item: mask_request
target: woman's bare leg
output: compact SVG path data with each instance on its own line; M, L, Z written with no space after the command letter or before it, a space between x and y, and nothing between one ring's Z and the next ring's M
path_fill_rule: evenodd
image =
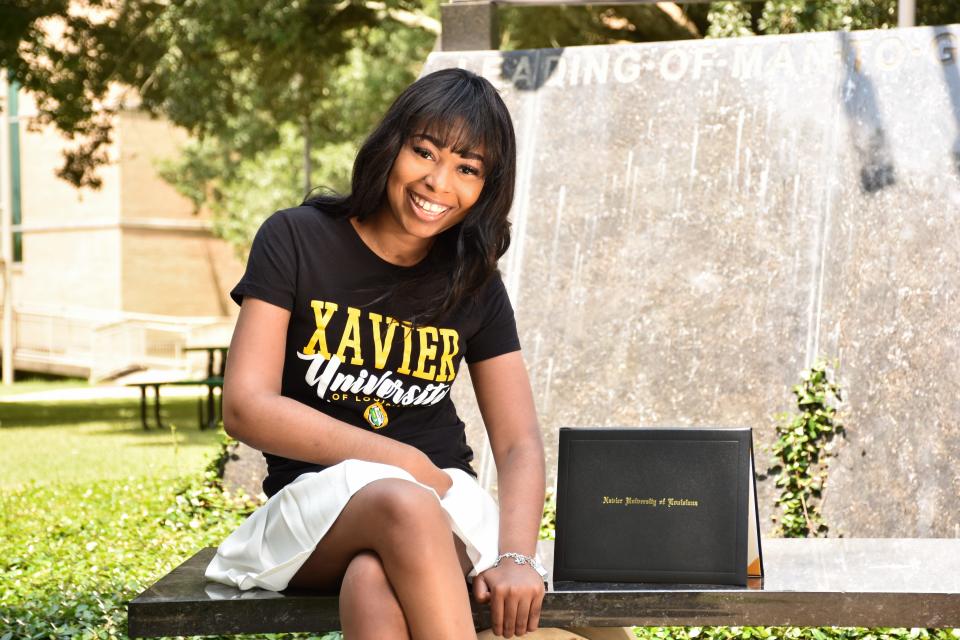
M432 640L436 638L475 640L469 597L453 535L447 516L432 493L414 483L398 479L383 479L371 483L354 494L334 524L291 582L291 586L329 589L337 587L355 556L364 551L376 552L405 617L413 640Z
M378 556L373 552L361 552L349 563L340 588L339 604L341 628L347 640L410 640L409 630L400 604ZM465 575L472 567L463 544L459 539L455 539L462 570Z
M346 640L410 640L406 619L392 586L387 577L382 563L375 553L367 551L356 555L348 566L341 585L339 601L341 628Z

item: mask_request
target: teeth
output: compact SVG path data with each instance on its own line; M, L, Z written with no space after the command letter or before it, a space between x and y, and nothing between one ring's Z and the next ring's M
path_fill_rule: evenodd
M429 213L438 214L446 211L449 207L435 204L418 197L417 195L411 194L413 200L420 208Z

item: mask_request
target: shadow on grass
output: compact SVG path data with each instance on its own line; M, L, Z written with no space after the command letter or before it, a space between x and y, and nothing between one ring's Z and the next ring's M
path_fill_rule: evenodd
M178 430L178 437L177 446L182 448L185 447L209 447L211 443L211 438L202 433L200 438L186 439L180 438L181 433ZM169 438L163 441L140 442L131 443L127 446L139 448L147 448L170 449L173 445Z
M31 428L58 427L96 423L101 424L115 424L126 433L154 434L158 432L153 422L153 401L148 406L148 422L152 428L146 432L140 427L140 400L126 399L106 399L62 402L28 403L9 402L0 404L0 428L27 427ZM165 426L172 422L178 426L178 432L189 428L197 430L197 397L172 397L162 399L161 414Z
M149 430L144 430L140 425L138 416L135 423L128 421L123 425L113 425L100 421L86 424L83 429L83 435L98 436L165 436L168 442L171 436L171 425L175 425L178 441L208 441L211 431L217 431L208 428L201 431L198 424L195 414L191 419L173 421L169 416L163 416L164 420L163 428L158 429L152 422Z

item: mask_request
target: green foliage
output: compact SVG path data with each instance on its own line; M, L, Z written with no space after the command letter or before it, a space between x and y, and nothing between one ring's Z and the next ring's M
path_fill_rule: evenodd
M204 476L208 484L212 484L218 487L222 487L222 480L227 462L230 458L230 452L231 446L235 445L237 441L228 435L222 427L218 431L219 440L217 450L211 457L204 471Z
M381 34L402 31L432 43L433 35L410 19L426 15L415 0L349 0L335 3L324 0L201 0L169 2L165 0L90 0L80 3L46 0L0 4L3 43L0 47L0 67L10 67L15 79L37 98L38 124L53 123L66 134L85 136L82 142L69 152L59 174L76 186L99 187L96 169L106 161L105 149L112 132L112 115L127 104L136 104L153 114L160 114L202 140L211 136L229 142L229 147L247 157L278 144L280 125L293 122L324 140L343 141L325 134L342 129L357 113L336 110L336 78L353 51L364 51L394 64L392 76L425 57L402 58L409 51Z
M109 21L99 15L105 8L117 4L106 0L88 0L89 11L69 11L69 7L78 5L67 0L27 1L0 3L0 67L8 68L17 82L35 95L38 114L35 124L54 123L68 137L84 136L75 148L68 152L58 175L74 185L98 188L102 182L93 170L107 161L106 146L110 143L112 128L111 117L116 111L116 104L103 104L115 83L133 87L143 86L148 99L154 95L145 84L158 57L163 54L163 46L155 36L155 26L168 2L141 0L124 2Z
M224 490L221 483L222 465L226 457L222 452L226 450L229 440L225 437L221 451L216 455L201 476L182 486L176 493L173 501L162 516L164 526L177 530L197 529L205 525L209 519L220 519L224 517L238 517L237 524L252 513L259 505L258 501L246 495L233 496Z
M546 497L539 532L539 540L555 540L556 518L556 500L553 491L548 491Z
M705 37L739 37L753 35L751 28L751 15L748 3L740 2L714 2L709 5L708 21L710 25Z
M825 459L835 435L845 433L837 415L837 406L842 400L842 391L835 378L836 362L832 367L819 358L812 367L802 375L802 383L793 387L792 392L796 398L799 414L780 414L776 428L777 439L773 447L776 464L771 471L776 473L776 486L781 489L777 501L782 513L776 534L780 537L792 537L825 536L828 528L822 520L820 506L827 476Z
M915 639L954 640L960 637L960 629L886 628L840 627L650 627L635 627L634 632L637 638L645 640L724 640L738 638L750 638L778 640L909 640Z
M246 496L232 497L221 490L219 476L229 439L222 435L221 445L204 472L181 478L132 478L94 481L80 484L32 484L14 489L0 489L0 629L0 640L40 638L56 640L79 638L126 639L126 602L201 548L219 544L257 505ZM292 640L339 640L342 636L337 631L320 636L305 634L267 634L253 637ZM34 449L33 457L48 461L42 450Z
M47 638L54 640L78 638L126 639L126 602L204 546L214 546L239 525L256 505L248 500L233 498L221 491L209 472L181 480L133 479L92 483L88 485L36 485L0 493L0 574L5 575L0 587L0 639ZM267 634L256 638L296 639L319 638L308 634ZM318 640L336 640L342 637L337 631L321 636Z
M897 27L897 0L833 0L826 2L812 2L808 0L767 0L763 3L736 2L732 1L712 2L709 6L707 37L738 37L742 36L819 31L877 29ZM937 25L960 22L960 6L950 0L933 0L916 3L916 25Z
M5 576L0 588L0 628L18 638L124 638L126 619L124 603L201 547L215 544L242 521L243 512L227 507L221 493L198 480L176 481L139 478L74 485L33 485L11 491L0 492L0 574Z
M219 139L194 140L187 144L180 157L161 164L161 176L194 202L197 208L206 208L213 213L215 233L232 244L241 258L245 260L253 234L265 218L274 211L299 204L305 195L303 185L303 138L298 128L290 123L279 127L280 140L277 146L266 148L259 153L246 155L228 151ZM350 142L313 145L311 151L314 170L311 177L317 183L335 191L347 191L355 146Z
M345 52L339 65L329 66L318 79L323 85L320 95L304 109L304 118L289 113L286 120L278 119L265 130L254 118L238 117L229 121L220 134L197 138L187 145L181 157L162 166L161 175L192 201L197 209L206 208L214 213L215 233L231 242L243 257L259 224L273 211L299 204L306 194L305 183L341 193L348 191L354 155L364 135L369 132L392 101L416 76L435 38L432 33L385 21L376 27L364 27L353 48ZM305 175L304 147L309 148L310 176Z
M501 49L507 50L637 42L699 38L700 32L691 13L700 13L702 9L695 7L684 8L681 23L658 5L643 5L601 6L597 5L525 7L510 6L499 9L498 16L501 28Z

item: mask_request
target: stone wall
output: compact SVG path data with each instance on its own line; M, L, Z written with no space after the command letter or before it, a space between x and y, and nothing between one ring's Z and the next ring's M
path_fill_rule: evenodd
M515 308L546 442L552 483L559 426L751 426L754 430L760 474L769 465L775 412L793 409L789 389L818 354L840 358L847 434L834 451L824 509L832 534L853 537L960 537L960 468L955 459L960 425L960 327L954 307L960 299L960 26L508 52L432 53L424 72L459 65L481 73L498 86L514 117L520 152L517 196L512 214L515 244L501 263ZM464 376L455 393L477 451L484 449L481 423ZM771 479L760 479L761 516L767 533L775 495Z

